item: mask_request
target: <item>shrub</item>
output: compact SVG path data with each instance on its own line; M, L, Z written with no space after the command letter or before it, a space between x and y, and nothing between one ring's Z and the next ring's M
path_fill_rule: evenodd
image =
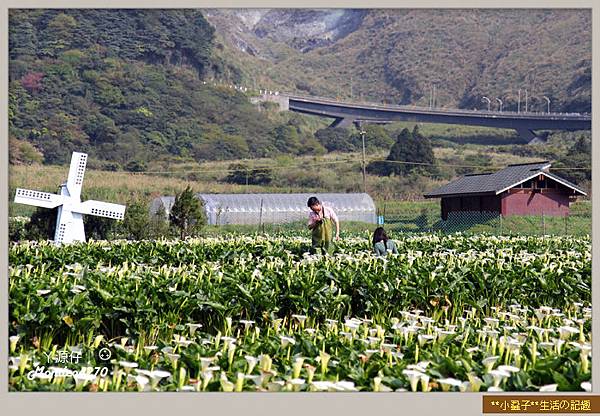
M169 217L170 224L176 229L178 230L181 238L191 235L196 234L207 222L203 207L203 203L196 197L189 186L181 193L176 195L174 204L171 210Z
M233 164L228 167L231 171L225 179L226 182L244 185L266 185L270 184L273 178L271 169L250 169L246 164Z

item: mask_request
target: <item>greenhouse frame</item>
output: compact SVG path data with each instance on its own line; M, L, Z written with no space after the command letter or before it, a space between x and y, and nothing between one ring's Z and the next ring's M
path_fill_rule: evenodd
M323 204L332 208L336 213L340 221L354 221L375 224L377 220L375 203L367 193L277 193L258 193L254 194L195 194L203 203L208 225L248 224L280 224L307 220L309 212L306 201L312 196L316 196ZM167 217L176 199L172 196L163 196L153 199L150 210L152 214L156 214L163 207Z

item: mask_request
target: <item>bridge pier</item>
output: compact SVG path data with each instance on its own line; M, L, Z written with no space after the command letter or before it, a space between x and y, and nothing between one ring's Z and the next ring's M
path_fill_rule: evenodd
M257 104L261 102L273 102L279 106L279 111L289 111L289 97L282 95L272 95L264 94L258 97L251 97L249 101L253 104Z
M525 128L521 128L519 129L515 129L519 137L525 141L526 143L530 144L547 143L548 133L538 134L533 130Z
M336 118L330 125L329 127L334 128L347 128L347 129L351 128L354 122L354 120L350 118Z
M380 120L371 120L348 118L336 118L333 123L331 123L329 127L333 128L337 127L344 128L351 128L353 124L356 129L360 130L363 124L389 124L394 121Z

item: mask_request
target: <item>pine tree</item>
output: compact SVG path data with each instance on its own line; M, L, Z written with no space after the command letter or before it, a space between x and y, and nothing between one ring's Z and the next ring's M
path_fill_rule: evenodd
M385 163L388 165L386 170L388 175L392 173L398 174L407 174L419 168L425 171L432 172L434 167L430 165L435 163L435 159L430 140L422 135L419 131L418 126L415 126L412 133L406 128L401 131L387 158L388 161L410 162L408 163ZM411 163L423 163L423 165L415 164Z
M390 150L390 152L386 160L391 161L407 161L409 157L414 151L414 142L411 134L407 128L404 128L398 136L396 141ZM408 172L410 165L406 165L402 163L386 163L384 171L388 176L393 173L397 175Z
M199 231L204 224L206 224L206 220L202 204L195 196L189 185L184 191L176 196L175 201L170 213L169 218L171 225L178 230L182 239Z
M128 204L123 223L123 229L127 232L128 236L136 240L148 239L150 227L150 215L146 206L141 201L134 201Z
M423 170L432 174L434 174L437 172L437 168L435 165L436 161L431 142L429 138L422 135L420 132L418 125L415 125L412 133L412 137L416 145L417 150L413 156L416 162L424 163L424 165L411 165L414 167L419 167Z
M369 164L368 169L370 173L388 176L392 174L401 175L405 175L411 173L426 173L433 174L437 173L436 162L430 139L421 134L417 125L411 133L406 127L398 135L396 141L391 148L386 161L376 161ZM407 163L389 163L391 162L409 162Z

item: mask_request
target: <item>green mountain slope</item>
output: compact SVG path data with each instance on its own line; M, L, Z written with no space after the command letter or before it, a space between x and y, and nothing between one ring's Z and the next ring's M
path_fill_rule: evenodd
M35 154L28 159L42 158L45 163L66 163L72 150L86 151L101 168L143 170L147 163L158 158L176 158L206 160L252 157L281 153L301 154L324 151L309 131L306 147L299 144L305 128L302 117L288 114L272 116L252 105L245 94L227 87L213 85L202 80L235 74L236 70L214 53L214 30L198 10L12 10L10 16L10 64L9 115L11 149L21 149L13 155Z
M307 10L229 9L181 10L12 9L9 18L9 117L11 162L67 163L73 150L89 152L92 167L140 171L150 166L184 162L323 153L327 150L352 151L359 139L355 132L318 131L328 123L323 118L276 112L267 104L258 108L250 103L248 94L228 87L231 82L254 89L269 89L365 100L428 105L431 87L436 84L437 106L482 107L481 95L503 98L505 109L515 109L517 89L528 90L530 110L544 111L543 95L549 96L554 111L590 111L591 19L589 11L565 10ZM397 133L395 126L388 126L389 140L377 132L378 141L369 138L366 149L387 152ZM502 142L503 134L489 132Z

